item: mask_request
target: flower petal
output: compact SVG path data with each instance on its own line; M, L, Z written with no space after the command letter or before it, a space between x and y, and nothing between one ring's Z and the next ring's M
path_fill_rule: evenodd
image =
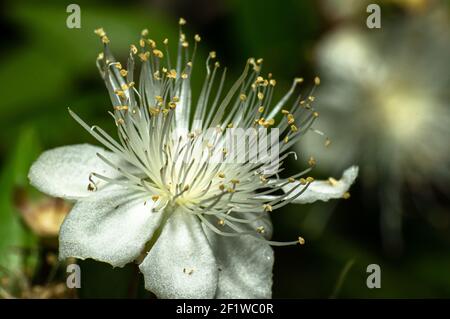
M306 191L294 200L293 203L310 203L314 202L318 200L325 201L332 199L342 198L343 196L349 189L355 180L358 174L358 166L353 166L344 171L342 178L338 181L334 180L332 182L328 181L313 181L306 190ZM292 188L297 186L300 182L293 182L295 183L290 183L283 187L283 191L287 192L291 190ZM300 186L300 187L291 194L290 194L288 198L295 196L304 188Z
M29 172L30 183L41 191L55 197L59 197L69 199L79 199L93 194L88 190L89 176L93 172L111 177L117 176L117 172L101 160L96 154L99 153L114 162L115 155L99 147L87 144L80 144L60 147L44 152L33 164Z
M60 246L59 251L60 259L74 257L82 259L91 258L108 263L116 267L121 267L137 258L141 253L145 245L151 238L161 221L162 212L152 212L153 202L150 198L146 203L142 195L116 186L109 186L76 203L61 227L59 239Z
M272 292L272 271L274 260L273 249L266 243L256 239L249 235L245 235L238 237L226 237L217 234L205 227L205 232L213 248L216 259L219 266L219 278L216 298L224 299L237 298L255 299L266 298L271 298ZM263 225L265 230L265 235L270 238L272 231L271 221L265 212L265 217L257 222L245 225L235 225L243 231L255 231L256 227ZM232 232L225 224L223 231Z
M160 298L213 298L217 287L218 273L217 266L210 246L207 239L197 218L189 213L177 210L169 218L163 228L160 236L142 263L139 267L145 278L145 287L154 293Z

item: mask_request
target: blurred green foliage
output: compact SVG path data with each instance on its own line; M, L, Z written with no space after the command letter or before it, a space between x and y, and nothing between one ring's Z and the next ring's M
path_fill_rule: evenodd
M210 1L204 2L197 0L188 7L176 1L169 1L164 5L157 1L101 2L76 1L81 7L82 29L69 29L65 26L67 1L8 1L4 6L3 14L4 24L10 28L2 42L0 69L1 88L0 123L0 265L10 268L20 267L25 262L10 249L36 245L36 239L22 224L12 202L14 187L26 185L28 168L41 150L72 143L95 142L66 113L69 106L89 121L111 129L113 124L106 115L110 103L95 65L95 59L102 46L92 31L99 26L105 28L110 36L113 50L120 58L125 58L130 43L136 43L141 29L148 27L155 39L176 38L178 16L185 16L189 22L187 32L209 34L203 40L204 51L216 49L220 57L222 52L232 74L238 74L247 56L264 57L267 68L273 71L280 84L278 95L288 88L292 77L301 75L311 79L314 74L314 62L312 55L316 41L331 27L324 19L317 1ZM356 185L351 200L337 203L286 207L274 215L275 240L285 240L302 233L308 243L303 247L275 248L276 260L274 274L274 297L328 297L332 295L343 268L352 259L354 263L343 280L336 297L448 297L450 293L450 240L448 232L439 233L419 217L411 217L406 221L405 234L407 245L403 255L392 258L383 254L378 233L377 206L370 199L364 198ZM109 266L91 261L83 261L83 283L80 297L147 297L135 265L129 265L123 269L113 269ZM382 288L370 290L366 286L366 266L372 262L382 266ZM298 163L289 162L291 171L296 171Z

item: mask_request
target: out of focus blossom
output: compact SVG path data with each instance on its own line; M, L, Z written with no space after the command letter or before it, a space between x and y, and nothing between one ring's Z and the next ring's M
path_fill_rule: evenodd
M443 186L449 181L450 147L448 140L450 129L449 88L450 50L448 20L441 12L426 16L400 19L390 22L385 19L383 28L377 31L349 26L343 27L325 37L318 47L317 58L323 85L318 93L320 119L316 127L327 134L332 141L329 147L317 147L317 137L307 137L304 146L317 158L321 165L338 168L350 163L360 163L363 184L367 186L378 184L381 190L370 196L378 196L382 213L381 224L385 242L391 246L400 246L401 208L400 192L405 184L411 185L422 194L429 190L431 185Z

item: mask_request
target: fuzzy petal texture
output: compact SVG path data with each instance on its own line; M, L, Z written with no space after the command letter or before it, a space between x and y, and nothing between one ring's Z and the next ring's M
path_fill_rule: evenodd
M238 237L227 237L219 235L204 227L213 248L217 262L219 266L219 279L216 298L223 299L262 299L271 298L272 292L272 274L274 259L273 251L270 245L251 236L245 235ZM256 227L263 226L265 230L264 234L266 238L270 238L272 231L272 226L267 213L264 213L264 217L257 221L246 226L238 227L243 231L255 231ZM226 225L222 231L232 232Z
M93 193L88 190L89 176L93 172L111 177L117 176L117 172L101 160L96 154L99 153L113 162L116 157L113 153L106 151L102 148L87 144L82 144L59 147L45 152L33 163L28 176L31 184L41 191L52 196L57 197L74 200L86 197ZM101 183L98 184L100 188Z
M349 189L355 180L358 174L358 170L359 170L357 166L352 166L344 171L343 175L340 180L333 184L328 181L313 181L306 190L298 197L292 203L300 203L302 204L315 202L316 200L327 201L330 199L335 199L342 198L343 196ZM287 192L291 190L292 188L297 186L300 182L293 182L295 183L290 183L283 187L283 191ZM290 198L294 197L298 192L302 191L303 187L299 187L298 190L294 191L289 197Z
M145 199L141 194L137 194L120 187L106 187L90 196L76 203L61 227L59 239L59 255L60 259L71 257L82 259L90 258L111 264L116 267L121 267L137 258L159 225L161 220L162 212L152 212L153 201L148 199L145 204Z
M160 298L213 298L216 292L218 277L218 270L212 250L206 237L199 221L196 217L189 213L177 210L168 219L162 230L161 234L139 268L144 275L146 288L154 293Z

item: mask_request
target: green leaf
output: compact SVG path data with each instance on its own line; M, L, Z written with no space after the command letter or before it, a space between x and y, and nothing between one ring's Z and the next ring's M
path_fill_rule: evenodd
M0 175L0 212L0 265L10 270L17 270L17 268L23 266L24 259L20 252L21 248L29 247L35 244L35 239L27 231L20 221L20 217L13 204L13 192L15 187L20 186L24 187L28 185L28 181L27 176L29 168L40 152L39 143L35 131L30 127L23 129L17 140L15 148L11 153L6 162Z

